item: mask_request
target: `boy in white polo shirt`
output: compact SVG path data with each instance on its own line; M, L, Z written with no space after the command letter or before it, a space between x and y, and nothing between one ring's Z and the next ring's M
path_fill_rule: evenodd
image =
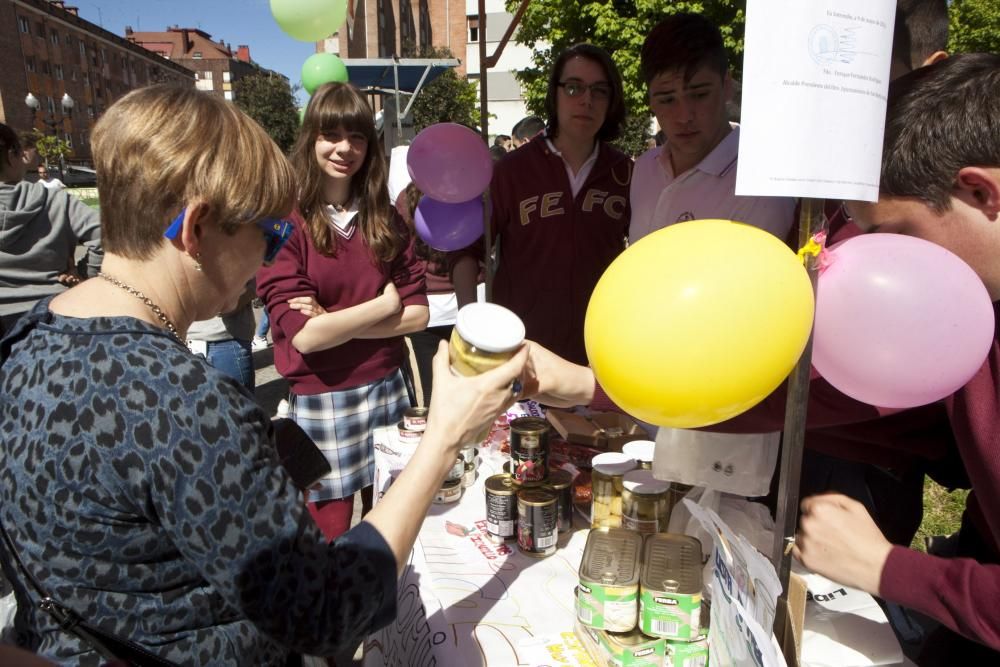
M637 159L633 173L630 197L632 214L629 239L632 244L652 232L677 222L707 218L733 219L764 229L785 240L794 220L794 200L789 198L735 196L739 126L728 122L725 104L732 98L733 84L729 73L727 56L720 31L712 22L698 14L681 13L670 16L659 23L646 38L641 53L641 72L648 86L650 106L667 140L663 145L650 149Z

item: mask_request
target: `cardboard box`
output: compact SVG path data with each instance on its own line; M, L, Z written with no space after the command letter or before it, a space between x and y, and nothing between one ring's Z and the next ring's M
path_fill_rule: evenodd
M790 573L788 588L787 602L779 597L776 610L774 626L775 637L789 667L799 667L801 660L801 651L807 595L807 587L803 579L795 573Z
M555 409L549 409L546 414L548 420L559 434L568 442L596 448L605 451L620 452L624 444L631 441L650 438L645 430L629 416L612 412L594 412L587 415L575 412Z

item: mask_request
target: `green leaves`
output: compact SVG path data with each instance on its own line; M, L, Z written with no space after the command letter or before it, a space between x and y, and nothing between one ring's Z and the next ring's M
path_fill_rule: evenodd
M283 151L287 152L295 141L299 123L297 110L291 87L284 77L262 71L236 80L234 87L234 101L237 106L260 125Z
M949 42L948 49L950 53L975 52L1000 53L1000 4L995 0L952 0L949 10Z

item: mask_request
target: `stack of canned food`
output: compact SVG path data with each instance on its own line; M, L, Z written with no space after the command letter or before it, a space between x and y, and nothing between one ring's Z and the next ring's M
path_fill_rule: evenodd
M510 421L511 460L508 472L492 476L486 480L487 531L495 544L516 538L521 552L536 557L546 557L555 552L560 532L568 532L572 526L572 473L561 469L549 470L549 425L543 418L523 417Z
M664 533L645 534L622 528L591 529L580 566L576 605L577 613L576 633L598 664L640 667L705 667L708 657L706 636L701 625L702 554L700 542L693 537Z

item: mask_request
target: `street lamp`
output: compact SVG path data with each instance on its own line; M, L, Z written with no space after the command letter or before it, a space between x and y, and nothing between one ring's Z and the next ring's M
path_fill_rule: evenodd
M58 136L57 128L62 128L75 105L75 101L65 92L61 99L61 105L63 116L57 120L54 116L53 112L47 111L40 120L48 127L53 136ZM29 92L25 99L26 106L31 110L32 116L32 126L42 105L36 96ZM65 175L65 162L64 157L60 154L60 168L63 175Z

